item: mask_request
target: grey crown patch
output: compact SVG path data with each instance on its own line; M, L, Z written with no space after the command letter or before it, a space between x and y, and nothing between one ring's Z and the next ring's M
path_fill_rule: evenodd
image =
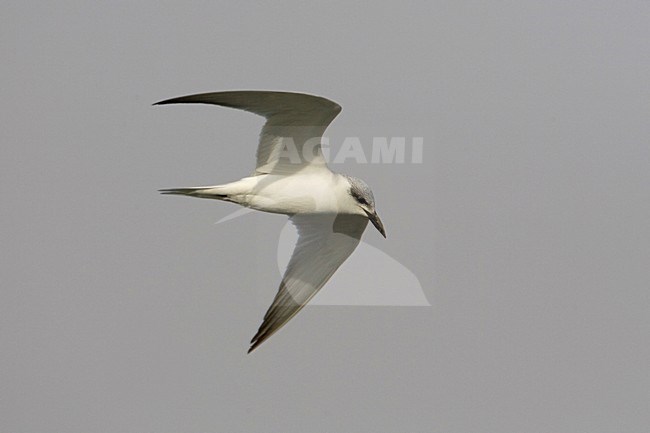
M365 202L373 208L375 204L374 199L373 193L369 187L365 182L360 179L356 178L352 176L344 175L349 181L351 185L350 189L350 193L358 202L363 204Z

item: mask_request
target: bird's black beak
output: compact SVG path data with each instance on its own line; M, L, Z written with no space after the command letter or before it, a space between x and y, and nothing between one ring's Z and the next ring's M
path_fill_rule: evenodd
M382 222L376 212L370 212L364 209L364 211L367 215L370 221L381 234L386 239L386 235L384 227Z

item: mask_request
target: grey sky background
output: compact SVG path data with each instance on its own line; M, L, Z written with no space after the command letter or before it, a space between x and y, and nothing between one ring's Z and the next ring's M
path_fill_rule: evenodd
M650 82L650 7L647 2L424 2L418 3L278 2L264 6L231 2L3 2L0 17L0 129L1 151L0 432L500 432L643 432L650 423L649 263L650 259ZM237 208L230 204L157 195L157 188L223 183L251 173L261 118L242 112L209 106L150 106L155 101L184 94L233 89L293 90L323 95L344 106L329 130L331 136L424 136L423 164L342 164L332 168L364 179L372 186L389 239L369 228L363 239L409 268L418 278L432 307L309 307L251 356L245 352L279 283L275 252L284 216L256 213L219 225L212 224Z

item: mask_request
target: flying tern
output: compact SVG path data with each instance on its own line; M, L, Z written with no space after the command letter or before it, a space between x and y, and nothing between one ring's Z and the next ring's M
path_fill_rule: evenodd
M265 315L262 324L250 343L249 353L274 334L299 312L324 285L355 249L369 221L386 238L384 227L375 209L375 201L371 190L365 182L354 177L332 172L328 167L321 149L321 139L325 130L342 109L338 104L322 97L299 93L268 91L228 91L184 96L158 102L154 105L185 103L213 104L247 111L265 117L266 121L262 129L256 155L256 166L252 175L233 182L220 185L183 188L161 189L160 193L229 201L255 210L288 215L298 232L298 239L274 300Z

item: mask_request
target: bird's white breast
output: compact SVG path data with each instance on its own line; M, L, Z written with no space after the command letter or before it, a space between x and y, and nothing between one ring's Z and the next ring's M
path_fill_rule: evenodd
M349 194L349 183L344 177L338 174L323 170L313 171L306 170L287 176L269 174L245 178L238 182L242 188L240 199L242 205L262 211L285 214L308 213L357 213L358 209L354 204Z

